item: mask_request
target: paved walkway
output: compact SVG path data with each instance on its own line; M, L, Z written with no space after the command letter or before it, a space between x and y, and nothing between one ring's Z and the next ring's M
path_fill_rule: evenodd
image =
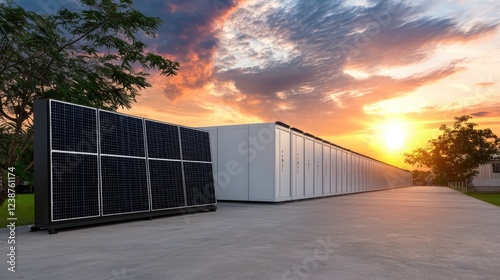
M220 203L218 212L211 212L138 221L61 231L55 235L49 235L46 231L30 232L26 226L17 230L17 273L7 272L7 229L0 229L1 266L0 279L116 279L178 279L182 280L257 279L322 279L326 280L349 279L434 279L500 279L500 208L474 199L449 189L438 187L413 187L392 190L279 204Z

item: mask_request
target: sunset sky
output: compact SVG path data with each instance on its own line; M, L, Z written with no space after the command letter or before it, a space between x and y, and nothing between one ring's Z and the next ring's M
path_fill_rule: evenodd
M142 92L133 108L125 113L191 126L200 126L281 121L342 146L401 167L412 168L404 164L403 153L423 145L431 138L437 136L439 124L452 123L454 115L471 114L482 129L488 127L500 136L500 4L499 0L469 1L464 0L404 1L236 0L146 0L135 4L145 15L161 17L164 21L157 39L146 41L151 49L181 63L179 76L166 78L152 75L150 81L154 87ZM52 1L25 1L20 2L35 9L53 9L44 3ZM76 1L60 0L58 5Z

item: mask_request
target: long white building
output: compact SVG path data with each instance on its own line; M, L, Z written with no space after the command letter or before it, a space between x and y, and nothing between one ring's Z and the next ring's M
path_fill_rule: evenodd
M217 200L277 202L346 194L408 186L412 186L412 176L411 172L392 166L331 143L280 122L207 127L203 127L210 132L214 176L216 185Z

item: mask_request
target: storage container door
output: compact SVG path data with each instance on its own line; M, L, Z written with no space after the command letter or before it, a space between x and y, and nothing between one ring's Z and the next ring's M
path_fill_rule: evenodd
M304 183L304 139L302 135L292 134L292 155L291 155L294 160L292 163L292 180L293 192L292 196L296 199L303 198L305 194Z
M342 152L342 192L343 194L348 193L348 189L347 170L347 152L343 151Z
M305 138L304 141L305 150L304 159L305 169L304 173L305 181L305 196L308 197L312 197L314 194L314 143L312 139L310 138Z
M353 155L353 176L352 174L353 182L353 192L359 192L359 164L358 157L357 155Z
M337 194L336 186L337 184L336 172L337 168L337 151L336 149L332 147L331 149L331 153L330 174L330 186L331 194L333 195Z
M330 145L326 144L323 144L323 195L326 196L331 194L330 185L330 163L331 165L330 158L331 150Z
M277 176L279 176L279 160L278 154L279 142L279 135L276 135L277 131L274 123L251 125L249 125L249 140L251 152L249 159L250 163L249 170L249 199L252 201L265 201L274 202L279 195L279 186Z
M279 176L279 200L291 200L291 184L290 179L291 163L290 150L291 136L290 132L285 130L277 129L280 138L279 143L279 150L278 148L279 155L279 159L278 157L280 171Z
M323 165L322 159L323 155L323 147L322 142L316 141L314 143L314 175L315 173L314 180L314 197L318 197L323 195L323 186L322 181L323 177L322 173L323 173L322 165Z
M223 200L237 200L248 201L249 197L248 171L249 157L253 154L248 142L248 126L234 126L236 127L218 128L218 139L217 148L218 152L217 165L217 177L218 199Z
M342 158L342 152L341 150L337 150L336 153L336 193L338 194L342 194L343 192L342 187L343 183L342 180L343 176L342 172L343 168L342 163L343 165Z

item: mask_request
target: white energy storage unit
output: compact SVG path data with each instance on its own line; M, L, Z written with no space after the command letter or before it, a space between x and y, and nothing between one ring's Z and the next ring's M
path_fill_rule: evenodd
M267 123L205 127L210 133L214 176L217 200L240 201L277 202L329 196L354 193L399 187L412 186L412 177L411 172L389 165L336 145L280 122Z
M319 197L323 196L323 177L322 172L323 164L322 160L323 156L323 144L321 139L319 138L315 138L314 141L314 197Z
M305 176L304 172L305 170L305 166L304 145L305 137L302 131L294 128L291 128L291 160L292 158L291 166L292 164L291 177L292 200L301 199L305 199Z
M304 177L305 198L310 198L314 196L314 136L306 133L304 136L304 153L305 157Z
M323 141L323 170L322 174L323 178L322 177L323 187L323 196L327 196L331 195L331 191L330 172L330 168L331 160L330 156L331 152L331 145L328 141Z
M289 126L279 123L264 123L262 124L225 126L204 128L211 134L214 174L217 187L216 195L221 200L250 201L260 201L275 202L292 200L292 196L296 199L304 198L303 171L296 173L304 165L303 158L303 151L299 149L299 157L295 153L293 165L291 160L292 144L296 146L302 145L304 139L299 137L300 144L291 142L291 131ZM293 184L297 184L295 188L291 188Z

